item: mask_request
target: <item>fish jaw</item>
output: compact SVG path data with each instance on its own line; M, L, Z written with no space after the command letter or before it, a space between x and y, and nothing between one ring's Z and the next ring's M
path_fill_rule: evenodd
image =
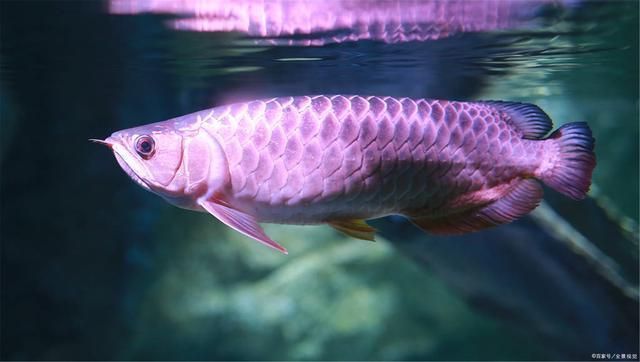
M115 156L116 160L125 173L137 184L143 188L148 191L152 191L148 184L135 172L133 168L129 166L127 159L131 161L129 156L127 156L127 152L123 152L123 146L118 143L113 137L109 137L105 140L95 139L89 139L89 141L95 143L100 144L106 146L111 149Z
M148 173L141 163L131 153L127 151L125 147L115 139L113 137L109 137L104 142L111 145L111 148L118 163L122 169L133 181L147 191L153 192L149 184L145 181L145 177L148 177Z

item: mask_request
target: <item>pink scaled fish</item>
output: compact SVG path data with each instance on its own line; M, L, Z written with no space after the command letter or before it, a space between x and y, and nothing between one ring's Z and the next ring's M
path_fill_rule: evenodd
M540 182L574 199L583 199L588 190L595 165L594 142L589 127L583 122L567 123L546 137L553 125L549 117L535 105L501 101L467 102L368 96L319 95L275 98L217 107L173 119L116 132L102 142L111 147L119 164L136 183L179 207L209 213L235 230L285 253L285 249L266 235L258 222L290 224L328 224L352 237L373 240L375 231L363 220L395 214L406 217L423 230L437 234L466 233L510 222L532 211L540 203L543 193Z

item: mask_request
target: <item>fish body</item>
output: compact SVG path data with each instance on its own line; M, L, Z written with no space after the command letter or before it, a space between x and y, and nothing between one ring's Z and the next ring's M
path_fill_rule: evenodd
M575 199L583 198L588 190L595 162L594 141L585 123L568 123L545 138L552 127L550 118L538 107L530 104L507 102L466 102L369 96L313 96L283 97L221 106L166 121L117 132L104 141L111 145L121 166L142 186L161 195L177 206L210 213L233 228L279 250L285 250L265 235L258 223L309 224L327 223L339 230L359 238L372 239L374 231L363 220L395 214L407 217L424 230L434 233L463 233L509 222L533 210L542 198L541 181ZM141 139L152 143L153 154L149 156L139 152Z

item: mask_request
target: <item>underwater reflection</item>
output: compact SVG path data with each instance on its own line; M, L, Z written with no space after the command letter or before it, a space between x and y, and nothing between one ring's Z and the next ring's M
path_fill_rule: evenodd
M296 1L276 0L267 2L259 0L217 1L179 0L110 0L109 12L113 14L129 14L150 13L173 14L179 16L167 22L172 29L205 32L239 32L253 39L258 44L285 45L320 45L362 40L373 40L391 43L434 40L449 37L458 33L532 29L540 25L542 19L548 19L569 8L576 2L555 0L534 0L518 1L484 0L468 1L416 0L410 1L330 0L324 1L306 0Z

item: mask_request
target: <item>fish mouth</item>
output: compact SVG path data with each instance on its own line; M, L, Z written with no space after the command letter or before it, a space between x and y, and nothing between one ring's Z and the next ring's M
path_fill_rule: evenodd
M125 147L111 137L106 138L105 140L95 139L89 139L89 141L107 146L112 150L119 165L132 180L143 188L148 191L152 191L150 185L144 181L144 176L146 173L146 168L128 152Z
M114 154L117 161L120 166L125 172L135 183L139 185L143 188L148 191L152 191L149 185L132 169L127 162L119 153L114 150Z

